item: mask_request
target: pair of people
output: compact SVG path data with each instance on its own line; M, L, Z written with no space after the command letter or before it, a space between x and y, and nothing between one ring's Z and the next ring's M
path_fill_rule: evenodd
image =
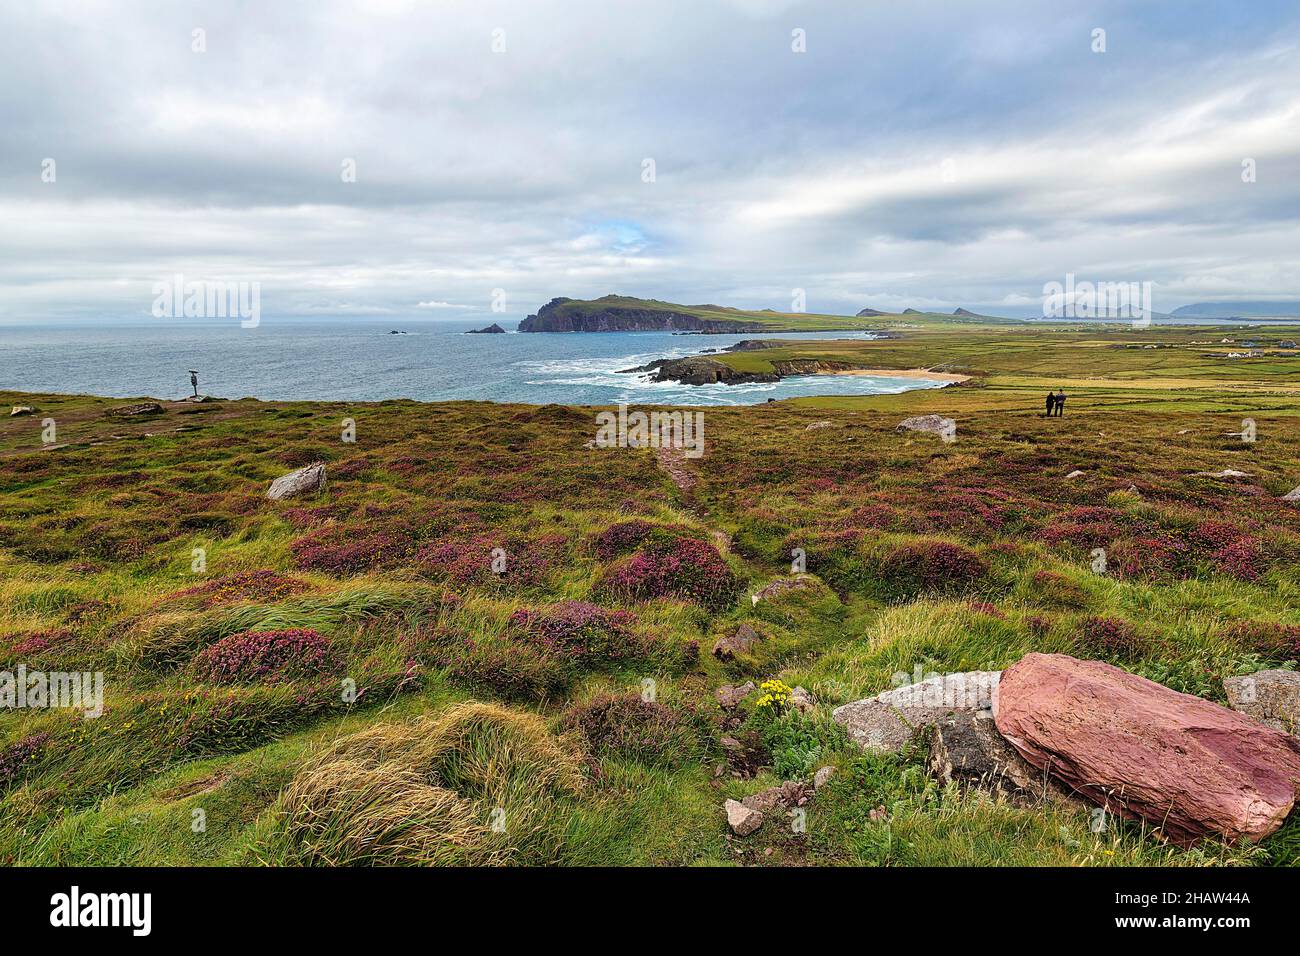
M1058 389L1055 393L1049 392L1046 398L1046 411L1047 417L1062 416L1066 398L1065 393Z

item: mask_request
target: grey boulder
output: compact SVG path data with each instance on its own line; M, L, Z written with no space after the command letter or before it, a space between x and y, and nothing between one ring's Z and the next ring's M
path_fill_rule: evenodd
M324 462L316 462L275 479L267 492L267 497L272 500L280 500L297 496L303 494L321 490L325 487L326 475Z
M1224 686L1230 707L1272 729L1295 735L1300 727L1300 673L1278 669L1260 670L1254 674L1224 679Z

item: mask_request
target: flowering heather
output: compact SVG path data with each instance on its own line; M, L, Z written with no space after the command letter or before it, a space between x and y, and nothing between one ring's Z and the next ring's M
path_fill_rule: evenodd
M11 646L5 656L16 661L36 655L56 645L65 642L73 636L69 630L55 630L30 633L20 636Z
M168 595L162 601L174 601L192 597L197 599L201 607L208 608L221 604L245 600L271 602L308 590L312 587L306 582L284 575L272 570L258 570L218 578Z
M892 529L896 521L896 512L892 507L882 504L875 504L860 507L851 512L845 522L846 526L878 530L887 530Z
M1188 548L1183 542L1171 537L1151 535L1117 541L1108 550L1107 557L1109 570L1120 577L1138 580L1151 581L1170 576L1186 577L1187 569Z
M293 542L291 548L298 566L305 570L313 570L339 575L351 574L374 568L392 565L409 553L411 541L384 532L366 533L352 527L315 532Z
M972 611L984 615L993 617L998 619L1005 620L1007 616L997 608L994 604L986 602L972 601L968 605Z
M424 573L457 585L466 586L496 581L523 586L532 586L544 581L547 574L567 550L567 538L560 534L545 535L535 539L504 539L497 535L483 533L461 538L443 538L422 546L415 555L415 562ZM499 548L505 553L505 571L499 574L493 570L494 551Z
M602 560L610 560L640 545L658 526L651 522L640 519L627 520L609 526L599 533L594 540L595 553Z
M697 539L681 538L670 542L654 543L611 568L602 582L602 589L619 598L637 600L672 597L693 601L705 607L717 610L727 607L733 602L739 582L726 563L711 543Z
M1300 626L1261 620L1245 620L1232 623L1222 632L1222 636L1248 650L1276 660L1288 660L1300 658Z
M291 629L282 631L246 632L227 637L200 652L192 661L192 669L197 679L218 684L260 681L274 683L320 674L336 672L341 665L328 641L312 629Z
M15 743L0 751L0 789L19 778L25 765L29 764L37 758L51 739L51 734L44 732L38 732L24 737Z
M646 701L637 695L630 693L618 695L602 695L586 703L574 706L566 713L561 723L561 730L576 732L582 739L588 752L594 755L610 754L651 763L675 764L699 751L699 737L689 715L683 715L659 703Z
M1215 519L1209 519L1200 522L1187 536L1190 544L1202 553L1213 553L1237 541L1244 533L1233 524Z
M1098 507L1077 507L1053 518L1037 533L1040 539L1050 544L1065 543L1088 548L1108 546L1111 541L1125 533L1123 523L1125 514L1117 509Z
M698 652L698 646L679 646L636 633L633 629L637 619L631 612L607 609L584 601L568 600L535 610L524 608L513 613L509 625L529 643L539 648L552 657L583 669L630 661L656 662L675 667L688 666Z
M911 590L944 590L959 589L983 577L987 572L987 565L976 553L960 545L943 541L924 541L901 546L887 555L882 564L882 576L892 584Z
M1044 636L1051 630L1052 624L1051 618L1039 615L1032 615L1026 618L1025 622L1031 634L1036 637L1040 637Z
M1243 536L1215 552L1213 558L1216 568L1221 573L1245 581L1253 581L1258 579L1264 571L1266 562L1263 551L1256 539L1248 536Z
M1130 623L1118 618L1092 616L1081 620L1076 631L1076 639L1086 656L1128 660L1138 657L1144 650L1145 641Z

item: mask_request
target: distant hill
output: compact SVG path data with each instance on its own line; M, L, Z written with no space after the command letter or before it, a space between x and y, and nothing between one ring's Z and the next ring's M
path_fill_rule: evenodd
M555 298L519 323L519 332L573 332L662 331L709 333L796 331L827 331L864 329L869 327L855 317L804 313L782 313L769 310L749 311L711 304L689 305L610 294L593 300L580 300L563 297Z
M1273 302L1253 300L1213 302L1196 303L1177 308L1171 314L1176 317L1193 318L1276 317L1291 317L1300 318L1300 302Z

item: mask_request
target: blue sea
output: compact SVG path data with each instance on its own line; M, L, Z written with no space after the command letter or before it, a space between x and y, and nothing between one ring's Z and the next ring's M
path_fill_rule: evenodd
M520 333L465 335L465 331L493 320L400 322L390 319L277 320L264 317L256 328L243 329L233 320L155 320L133 324L11 323L0 325L0 389L129 397L173 398L190 393L189 369L199 370L201 393L228 398L253 397L265 400L479 400L529 403L742 405L802 396L895 393L939 384L913 379L823 375L791 377L776 383L696 386L647 382L644 376L619 371L660 358L680 357L726 346L757 335L676 335L658 332L614 333ZM760 336L796 340L870 337L870 333L835 332Z

